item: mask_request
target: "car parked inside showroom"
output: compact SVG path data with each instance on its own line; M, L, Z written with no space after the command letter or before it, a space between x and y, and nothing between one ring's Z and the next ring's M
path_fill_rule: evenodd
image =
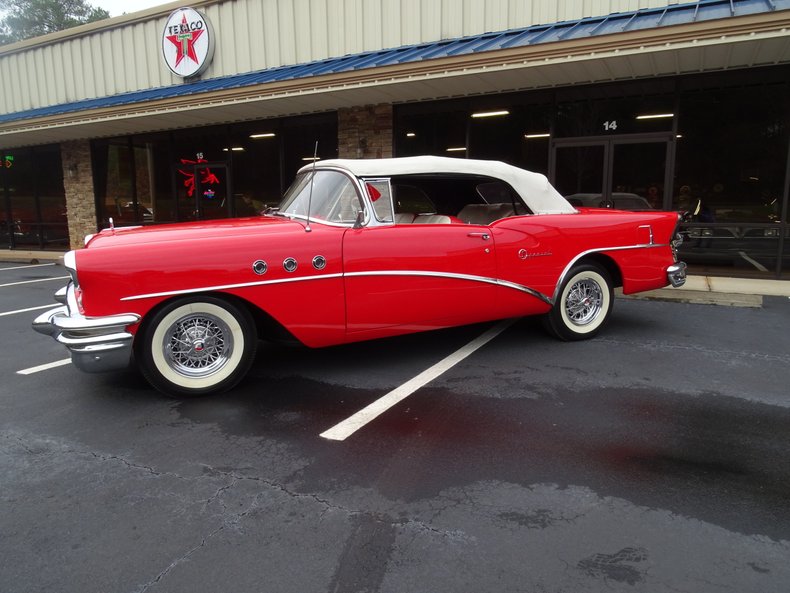
M520 316L541 315L548 332L565 341L595 337L611 316L615 286L627 294L685 283L685 263L676 260L678 215L670 212L635 212L573 207L543 176L500 162L427 156L387 159L318 161L301 169L279 205L262 216L132 228L109 228L86 238L85 248L67 252L63 261L72 279L56 296L62 305L37 317L32 327L66 345L77 368L90 372L120 369L134 362L153 386L168 394L184 396L221 392L235 386L253 364L258 340L288 340L314 348Z

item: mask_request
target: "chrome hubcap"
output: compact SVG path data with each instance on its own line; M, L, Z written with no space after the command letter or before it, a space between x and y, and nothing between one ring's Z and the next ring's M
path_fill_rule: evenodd
M181 318L171 326L166 334L164 347L166 360L171 368L178 373L192 377L204 377L215 373L226 364L232 352L233 346L232 335L227 325L220 319L212 315L204 314L197 314Z
M602 309L603 303L603 292L599 284L589 279L583 279L573 284L570 288L568 292L565 304L566 315L571 322L576 325L586 325L593 321L598 315Z

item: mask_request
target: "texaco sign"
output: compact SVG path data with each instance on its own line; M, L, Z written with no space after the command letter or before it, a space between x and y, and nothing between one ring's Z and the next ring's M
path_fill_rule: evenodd
M209 21L204 15L189 7L183 7L171 13L164 28L162 38L162 49L165 62L170 70L176 75L185 78L196 76L205 70L213 57L214 47L214 33Z

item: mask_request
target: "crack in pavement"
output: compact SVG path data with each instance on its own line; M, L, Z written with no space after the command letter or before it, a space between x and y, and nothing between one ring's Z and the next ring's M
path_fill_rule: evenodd
M640 350L657 351L689 351L708 355L716 358L729 359L746 358L771 362L790 363L790 355L721 349L708 347L701 345L695 345L649 340L626 340L610 338L597 338L596 343L632 347Z
M171 561L156 576L134 589L134 593L144 593L160 584L178 567L187 561L225 530L235 528L261 507L261 502L267 494L278 493L296 501L306 501L320 506L319 522L329 513L341 513L349 517L364 517L395 529L409 530L455 541L468 538L463 532L441 530L424 521L411 518L396 519L385 512L364 510L343 506L315 493L297 492L283 483L260 476L245 474L236 470L219 469L206 464L199 464L205 469L204 473L193 476L184 476L174 472L159 471L156 467L136 462L120 455L80 449L62 441L47 437L25 436L9 430L0 432L6 443L12 443L11 447L5 447L11 455L14 446L24 451L23 455L50 457L68 456L87 461L117 464L131 471L139 472L158 478L168 478L195 483L207 480L225 480L209 497L202 500L202 508L205 512L212 504L219 503L220 507L214 517L219 519L220 524L201 537L200 541ZM259 491L247 499L247 506L244 510L231 512L224 499L242 483L254 483L259 485Z

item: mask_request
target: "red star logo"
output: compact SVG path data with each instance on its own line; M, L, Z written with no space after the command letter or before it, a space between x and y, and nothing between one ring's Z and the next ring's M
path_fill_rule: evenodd
M203 33L203 29L198 29L190 32L186 18L186 13L182 18L182 31L175 35L166 36L167 39L175 45L177 52L175 67L177 67L185 57L188 57L196 63L199 63L195 50L194 45Z

